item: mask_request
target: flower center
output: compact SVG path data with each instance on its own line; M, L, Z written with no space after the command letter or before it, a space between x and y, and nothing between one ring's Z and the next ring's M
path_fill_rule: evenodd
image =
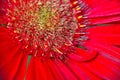
M32 1L27 2L23 1L14 1L14 4L12 9L10 8L7 9L8 13L5 15L9 16L10 20L8 23L8 27L12 28L13 29L15 34L15 38L16 38L20 41L25 52L33 54L36 56L37 55L45 56L45 55L53 57L53 56L57 56L67 53L64 51L69 51L73 49L69 49L73 46L73 38L75 35L78 28L78 22L76 19L74 12L75 12L72 8L72 6L69 0L62 0L64 1L59 0L55 0L39 1L40 0L32 2ZM80 18L81 18L81 16L77 17ZM12 2L11 4L13 4ZM77 34L79 34L78 32Z

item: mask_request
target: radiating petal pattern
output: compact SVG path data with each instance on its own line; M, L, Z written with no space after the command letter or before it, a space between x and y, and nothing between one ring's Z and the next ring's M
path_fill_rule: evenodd
M26 66L27 56L24 55L21 51L20 47L18 43L12 39L9 32L6 28L0 27L0 37L1 35L0 40L0 79L3 80L19 80L23 79L26 72Z
M120 1L118 0L60 0L5 0L1 0L0 7L0 80L119 80L120 78Z
M120 43L119 39L120 37L120 30L119 32L120 28L120 24L118 23L115 24L115 23L111 24L107 24L100 27L101 26L97 26L93 28L88 29L88 31L92 34L88 34L91 40L92 41L98 43L96 42L101 43L102 43L105 44L103 43L114 45L118 45L119 47Z

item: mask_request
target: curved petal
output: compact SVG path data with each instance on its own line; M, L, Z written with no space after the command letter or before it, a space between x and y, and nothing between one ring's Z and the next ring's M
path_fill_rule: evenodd
M89 51L82 49L76 48L75 53L68 54L69 58L76 61L83 62L94 60L97 56L98 55L96 51Z

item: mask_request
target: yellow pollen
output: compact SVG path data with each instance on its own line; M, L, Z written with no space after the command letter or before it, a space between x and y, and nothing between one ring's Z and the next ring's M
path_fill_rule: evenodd
M16 0L13 0L14 3L16 3Z
M77 8L76 6L76 10L80 10L82 8L78 6Z
M28 45L26 45L25 48L28 48Z
M35 48L39 47L37 46L39 45L34 45Z
M86 26L87 25L81 25L78 27L82 28Z
M56 48L54 48L55 50L56 51L61 54L63 54L61 51Z
M78 3L78 1L74 1L73 3L74 5Z
M81 19L82 17L83 16L78 16L78 19Z
M86 33L82 33L77 32L77 33L74 34L84 34Z

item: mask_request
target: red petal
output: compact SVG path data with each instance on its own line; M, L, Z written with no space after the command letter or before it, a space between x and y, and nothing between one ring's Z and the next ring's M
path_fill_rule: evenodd
M84 0L87 1L85 2L89 4L87 5L91 7L91 14L89 14L89 17L97 17L104 16L113 15L120 14L120 10L119 6L120 8L120 4L119 0L111 0L113 1L105 0L94 0L88 1L90 0Z
M89 32L91 33L88 35L90 39L90 41L97 42L97 43L101 43L102 42L103 43L116 45L120 45L120 39L119 41L120 37L120 30L119 32L120 28L120 24L111 24L113 25L108 25L100 27L98 26L97 28L97 26L93 28L88 29L88 33Z
M25 57L21 51L18 44L13 40L11 38L8 31L7 30L7 29L0 27L0 37L1 35L0 40L0 79L6 80L10 79L8 80L12 80L16 79L19 80L24 79L25 72L26 68L26 64L27 56Z

